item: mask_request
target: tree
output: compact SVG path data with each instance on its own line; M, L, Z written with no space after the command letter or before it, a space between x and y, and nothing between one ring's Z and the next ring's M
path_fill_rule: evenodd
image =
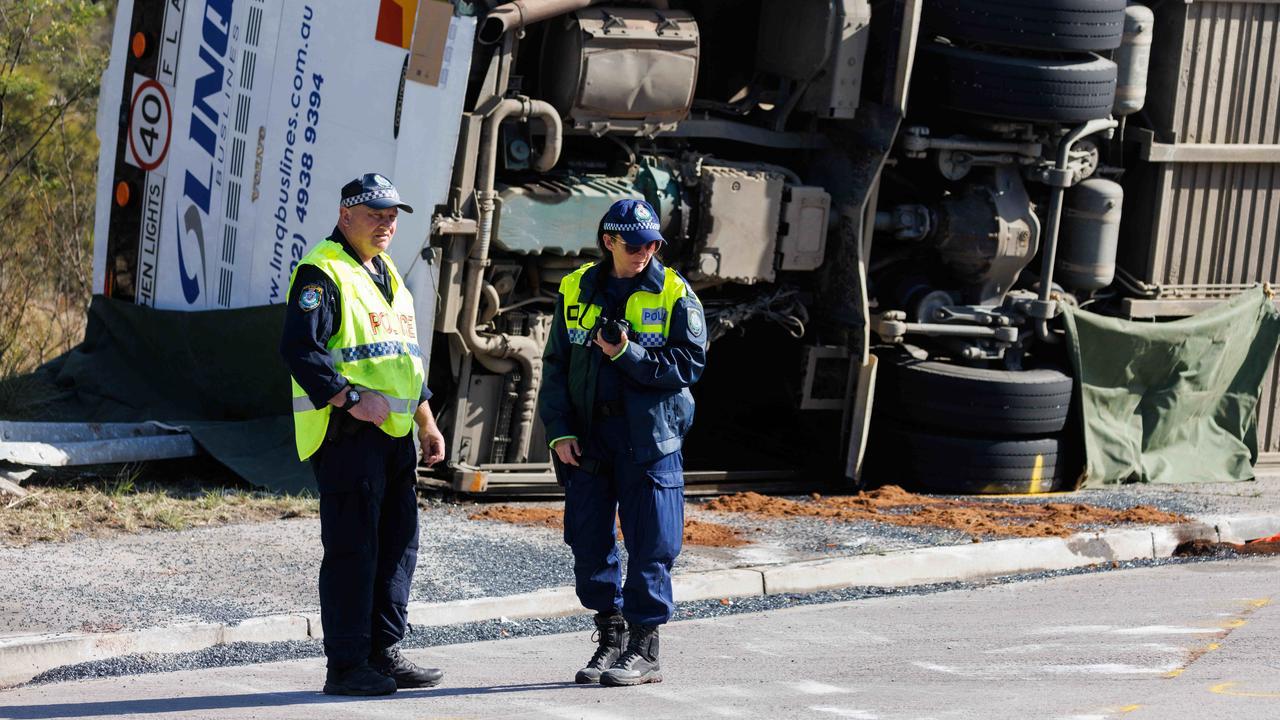
M97 94L109 47L108 7L88 0L0 0L0 234L0 379L26 370L60 353L79 340L90 295L95 176L98 145L94 130Z

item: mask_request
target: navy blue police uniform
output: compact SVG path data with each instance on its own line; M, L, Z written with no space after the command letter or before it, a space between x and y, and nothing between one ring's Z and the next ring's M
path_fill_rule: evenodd
M576 594L585 607L595 611L602 649L611 641L617 653L601 652L578 675L578 682L611 682L605 660L623 661L633 641L651 642L652 665L656 671L657 627L667 622L672 614L671 568L682 547L684 512L682 444L693 418L693 399L688 388L698 380L706 363L706 335L700 303L686 282L654 257L635 278L613 277L607 252L605 261L590 266L576 274L578 308L565 308L565 294L560 294L544 359L544 374L538 409L552 443L569 438L579 439L582 454L577 467L554 461L565 488L565 541L573 551ZM629 299L640 292L676 298L670 307L651 307L642 312L670 318L666 334L629 331L625 348L611 359L592 342L590 333L571 327L567 316L579 317L586 306L599 306L603 318L624 319ZM647 203L620 200L602 222L602 229L635 227L633 214L638 205L642 216L656 217ZM660 240L654 220L651 233L616 232L633 245ZM615 514L619 521L628 559L624 582L615 537ZM640 682L653 682L656 672L641 676ZM629 630L620 630L623 617Z
M384 675L413 666L418 681L430 675L430 682L398 685L408 687L439 682L439 671L423 671L400 656L393 647L403 639L408 625L407 607L417 558L419 533L416 488L417 453L412 435L393 437L372 423L360 421L341 408L333 407L322 445L310 457L320 496L321 541L324 550L319 580L322 626L330 680L356 667L365 671L369 662ZM280 351L289 371L315 409L320 409L351 383L336 368L327 343L338 332L342 317L342 288L318 266L301 264L290 288ZM381 258L375 256L366 270L388 304L393 300L391 273ZM339 245L362 266L361 257L337 226L327 239ZM395 683L375 692L357 679L343 694L379 694L395 690ZM353 181L343 188L344 207L348 199L368 190L368 182ZM417 405L432 397L424 381ZM344 689L339 683L326 682L326 692ZM396 206L411 211L391 189Z

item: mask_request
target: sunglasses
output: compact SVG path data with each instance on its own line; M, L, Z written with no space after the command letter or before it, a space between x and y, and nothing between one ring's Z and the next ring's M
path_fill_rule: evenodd
M629 255L639 255L645 252L655 252L659 241L650 241L640 245L630 245L625 243L621 236L614 236L610 239L616 244L621 244L625 251Z

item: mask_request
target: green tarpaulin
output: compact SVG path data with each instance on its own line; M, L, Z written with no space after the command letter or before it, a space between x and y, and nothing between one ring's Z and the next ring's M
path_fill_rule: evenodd
M49 408L45 416L82 422L138 422L154 420L188 427L199 445L247 481L272 491L297 493L315 486L309 465L298 461L294 447L288 374L277 352L285 312L282 305L200 312L163 311L95 296L90 307L85 340L81 345L40 369L62 392L56 408Z
M1280 341L1280 315L1262 289L1242 294L1196 316L1164 323L1147 323L1117 319L1069 307L1064 317L1080 395L1087 465L1082 486L1091 487L1134 481L1159 483L1214 482L1253 479L1252 464L1257 460L1256 413L1261 384Z

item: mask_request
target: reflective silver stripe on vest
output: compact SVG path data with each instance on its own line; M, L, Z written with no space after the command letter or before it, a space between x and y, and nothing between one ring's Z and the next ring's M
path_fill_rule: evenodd
M361 393L374 393L382 396L388 402L390 413L410 414L416 406L412 400L393 397L381 392L362 386L358 385L354 387Z
M294 413L313 411L317 410L310 398L304 395L304 396L292 398L292 408Z
M378 357L391 356L404 354L407 348L408 354L417 357L421 357L421 348L415 343L392 341L386 341L345 348L335 348L330 351L332 357L339 362L351 362Z
M375 393L383 396L388 402L390 412L404 414L409 414L414 406L413 401L389 396L362 386L355 386L360 393ZM307 396L292 398L292 408L295 413L313 411L318 410Z

